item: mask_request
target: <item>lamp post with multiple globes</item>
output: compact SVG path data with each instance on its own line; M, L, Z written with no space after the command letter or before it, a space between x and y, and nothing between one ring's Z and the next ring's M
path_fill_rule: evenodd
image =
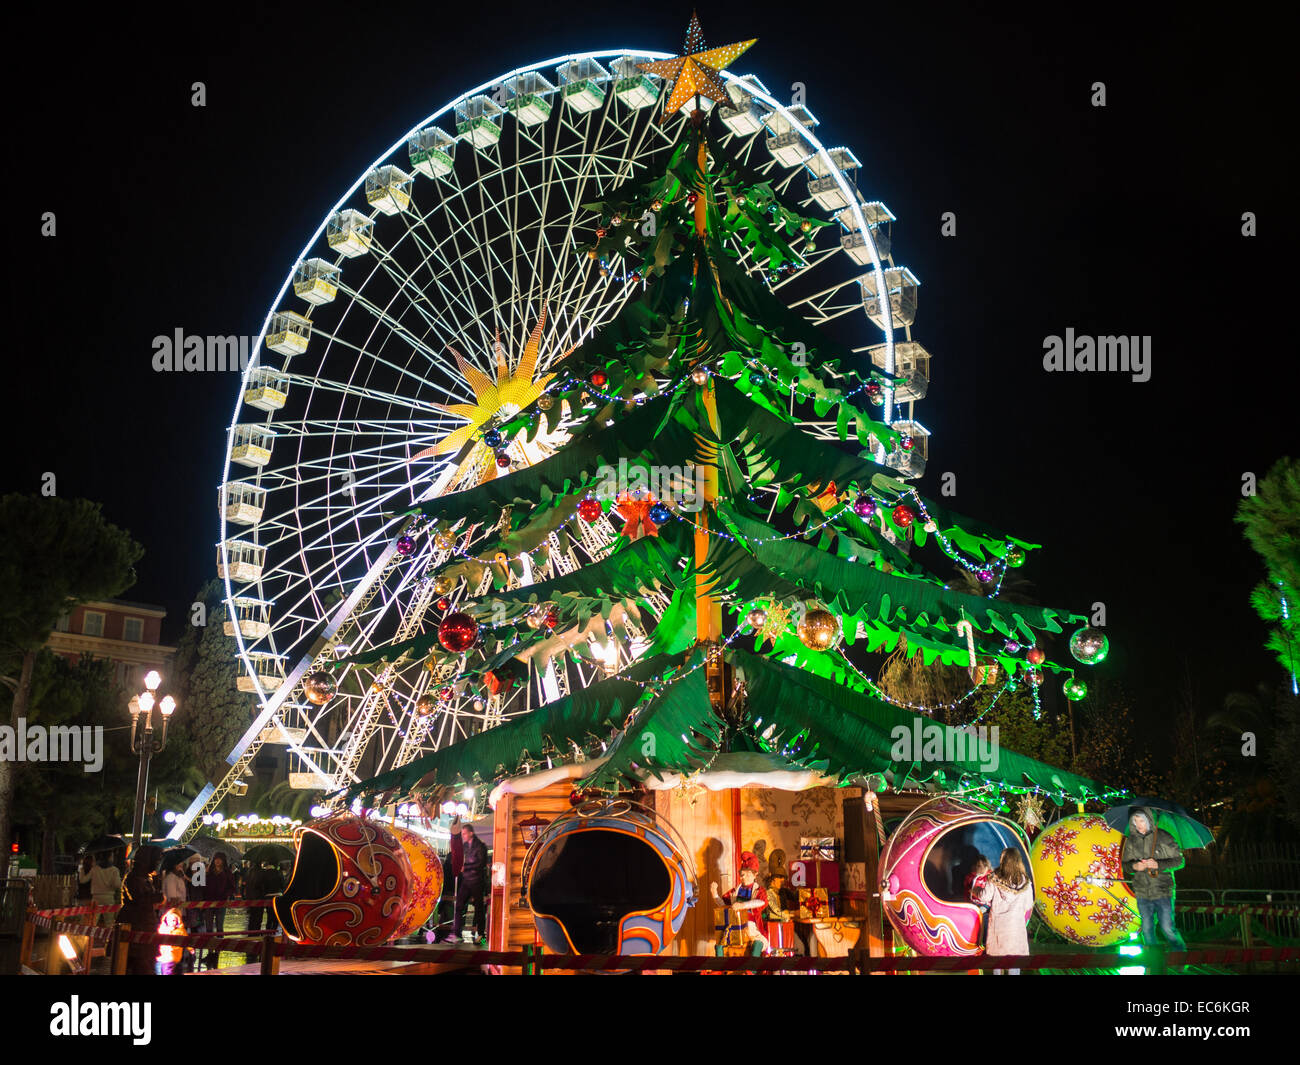
M139 766L134 814L133 847L141 846L149 766L152 756L162 751L166 744L168 723L177 706L174 698L168 694L158 701L156 693L163 679L157 671L150 671L145 678L146 691L132 698L129 704L132 721L132 749L139 754ZM161 736L155 740L152 713L156 706L162 718Z

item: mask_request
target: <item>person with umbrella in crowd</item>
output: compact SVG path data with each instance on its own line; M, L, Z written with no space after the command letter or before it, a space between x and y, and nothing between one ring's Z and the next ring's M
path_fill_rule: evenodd
M268 900L284 891L285 882L278 866L271 859L273 853L268 847L251 849L246 856L250 867L244 881L243 897L247 900ZM267 929L274 931L279 927L271 905L263 907L251 907L248 912L248 930L261 930L264 920Z
M76 898L79 903L90 904L92 901L91 876L95 860L94 854L86 853L83 858L78 873L78 878Z
M1140 918L1144 943L1149 947L1157 944L1156 927L1157 921L1168 944L1178 951L1186 951L1186 944L1174 925L1173 914L1175 890L1174 872L1184 866L1183 850L1171 834L1157 827L1155 815L1149 807L1135 805L1130 812L1129 827L1122 850L1121 861L1130 878L1128 882L1134 893Z
M157 906L163 901L163 894L159 887L157 870L161 857L160 847L147 844L135 849L123 888L124 901L118 916L120 924L129 926L132 931L149 932L158 926ZM128 948L127 973L131 975L155 975L155 951L151 944L131 943Z
M207 871L202 894L203 901L224 903L235 897L235 882L233 874L228 868L225 851L217 851L212 858L211 864ZM208 933L224 931L226 910L223 906L202 909L202 930ZM204 958L204 963L210 967L216 967L219 953L215 950L209 950Z

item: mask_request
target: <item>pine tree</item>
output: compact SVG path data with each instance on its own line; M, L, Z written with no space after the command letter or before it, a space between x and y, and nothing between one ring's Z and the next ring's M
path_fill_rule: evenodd
M1276 654L1279 662L1291 677L1294 694L1296 677L1300 670L1300 462L1290 457L1278 461L1259 484L1257 494L1244 498L1238 507L1235 521L1244 527L1243 534L1264 563L1267 579L1256 586L1251 595L1251 602L1259 616L1272 627L1266 646Z
M227 768L225 757L250 725L254 704L253 696L237 690L239 671L236 640L222 630L227 610L222 598L223 590L220 581L212 580L201 586L193 602L203 604L206 624L186 626L178 640L175 667L179 709L176 725L181 727L183 739L191 743L195 765L212 780L221 780Z

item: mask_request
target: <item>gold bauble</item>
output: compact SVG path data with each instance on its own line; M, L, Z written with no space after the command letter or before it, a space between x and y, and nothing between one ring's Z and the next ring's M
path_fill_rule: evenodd
M748 612L745 618L745 624L756 632L762 630L767 620L767 611L761 607L755 607Z
M820 609L815 609L807 612L796 628L799 639L809 648L818 651L824 651L834 644L838 636L838 624L834 616L827 611Z
M428 716L434 711L434 701L427 695L423 695L417 700L415 708L418 716Z
M435 579L432 590L435 595L439 597L444 597L449 595L453 589L453 582L445 577L440 577Z
M551 409L554 403L553 397L548 394L543 394L537 398L536 404L539 410L543 411L547 411Z
M447 531L437 533L434 540L435 546L438 550L448 551L454 548L456 541L456 537L451 533Z
M707 368L703 367L696 367L691 374L691 380L698 386L704 386L709 381L709 372Z
M323 705L331 700L337 692L337 687L334 677L324 671L315 671L307 675L303 681L303 692L306 699L314 705Z

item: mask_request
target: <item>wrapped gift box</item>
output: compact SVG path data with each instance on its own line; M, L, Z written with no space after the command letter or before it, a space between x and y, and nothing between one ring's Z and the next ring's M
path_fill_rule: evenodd
M804 921L815 921L827 919L830 915L828 893L825 888L799 888L799 920Z
M806 860L838 861L840 848L837 840L833 837L800 837L800 858Z
M795 944L794 921L768 922L768 938L772 949L777 950L793 949Z
M837 894L841 889L838 863L832 861L800 859L790 862L790 885L796 888L824 888L831 894Z

